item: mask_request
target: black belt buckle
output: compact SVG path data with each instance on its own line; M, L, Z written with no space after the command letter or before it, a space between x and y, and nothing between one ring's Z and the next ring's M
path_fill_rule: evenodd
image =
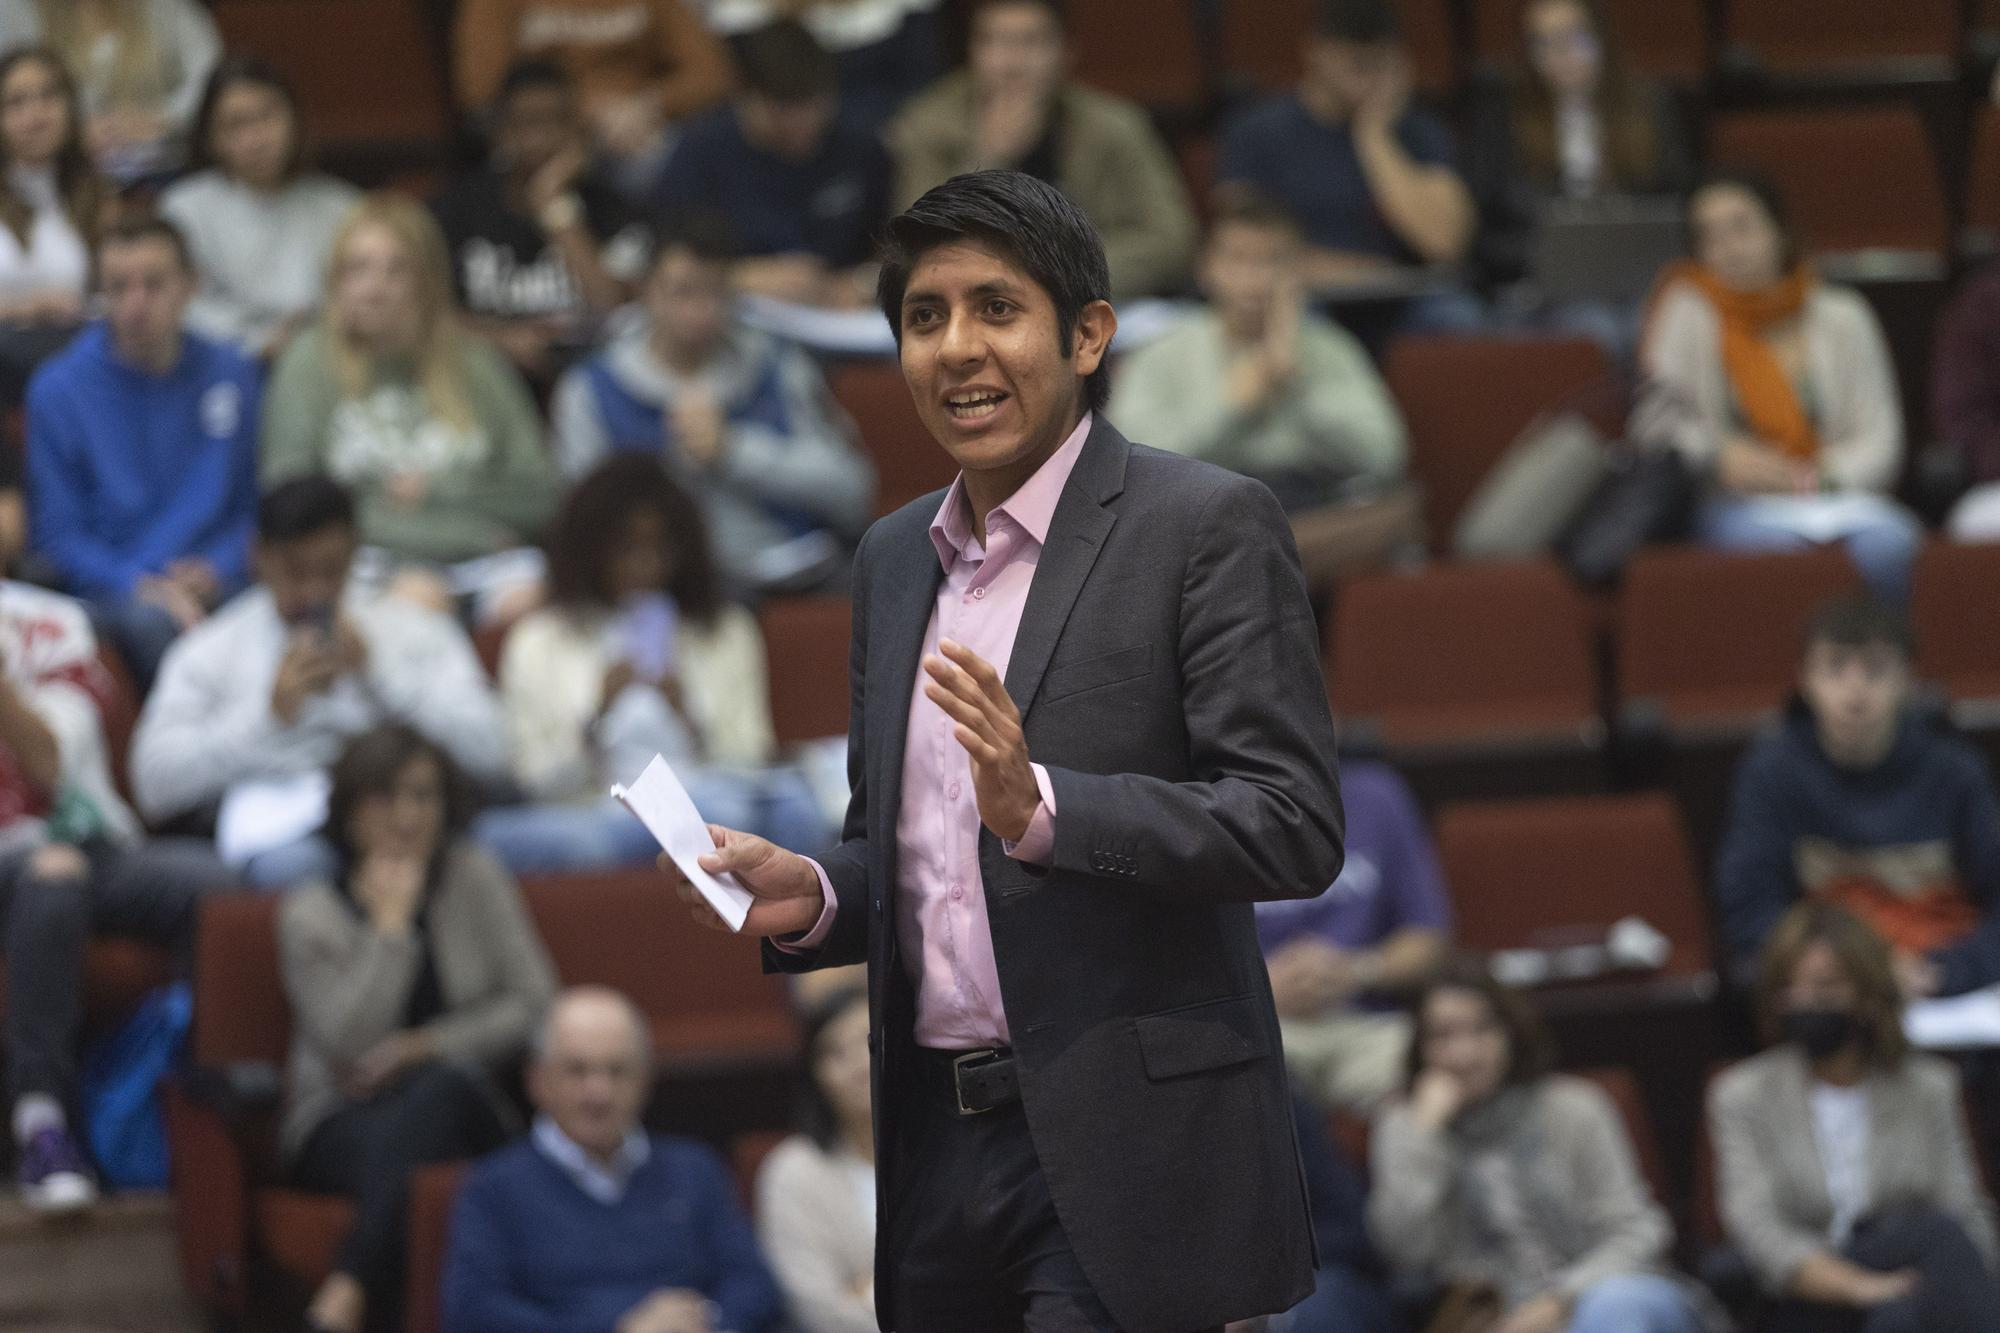
M994 1081L1002 1085L979 1087L978 1091L995 1095L975 1098L987 1104L967 1105L967 1082L977 1085L986 1082L978 1077L990 1071L997 1074L1002 1072L994 1066L1011 1065L1013 1056L996 1048L965 1052L952 1060L952 1067L955 1097L959 1115L966 1117L985 1113L1014 1099L1018 1094L1005 1085L1014 1082L1011 1078Z

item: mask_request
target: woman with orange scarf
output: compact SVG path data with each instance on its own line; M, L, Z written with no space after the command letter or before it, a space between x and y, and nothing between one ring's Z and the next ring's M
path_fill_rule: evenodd
M1894 369L1875 315L1856 292L1823 282L1801 261L1780 200L1768 184L1750 175L1710 175L1690 196L1688 215L1696 258L1669 267L1656 287L1640 354L1648 385L1632 428L1641 441L1677 448L1708 479L1709 489L1695 522L1698 541L1743 550L1791 549L1830 543L1842 544L1879 596L1901 601L1922 529L1914 517L1887 497L1901 469L1903 430Z

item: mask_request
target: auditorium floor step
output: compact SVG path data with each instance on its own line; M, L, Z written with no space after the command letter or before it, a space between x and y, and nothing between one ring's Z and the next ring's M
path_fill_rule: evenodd
M36 1217L10 1194L0 1198L0 1328L12 1333L198 1333L204 1324L183 1294L175 1256L172 1206L165 1194L130 1194L103 1201L89 1216L54 1221Z

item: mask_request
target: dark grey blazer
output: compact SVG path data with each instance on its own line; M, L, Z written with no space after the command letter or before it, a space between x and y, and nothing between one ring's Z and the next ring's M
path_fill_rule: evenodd
M1268 489L1213 466L1129 443L1099 416L1058 503L1014 645L1005 684L1023 715L1030 756L1048 769L1057 803L1052 866L1016 863L982 830L979 853L1002 995L1019 1063L1026 1118L1063 1226L1094 1289L1121 1327L1136 1333L1170 1333L1289 1307L1312 1289L1313 1247L1272 1000L1253 925L1252 902L1321 893L1341 868L1343 825L1316 633L1287 522ZM869 962L879 1173L889 1183L913 1041L914 999L895 939L896 829L909 705L942 571L927 532L942 499L933 493L875 524L856 556L848 773L854 790L840 846L821 861L838 898L837 918L821 950L804 958L766 949L768 966L787 971ZM893 1283L878 1252L880 1320L894 1327Z

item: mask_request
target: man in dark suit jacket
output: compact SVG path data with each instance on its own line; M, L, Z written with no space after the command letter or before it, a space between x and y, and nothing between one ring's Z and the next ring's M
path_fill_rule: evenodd
M878 1148L878 1307L883 1327L918 1333L991 1329L1181 1331L1290 1307L1312 1288L1313 1248L1272 1001L1253 926L1253 901L1319 894L1339 872L1342 832L1334 753L1312 615L1283 513L1267 489L1215 467L1128 443L1101 416L1104 354L1116 327L1101 244L1079 211L1052 188L1020 173L982 171L940 185L889 226L880 292L921 417L962 469L950 491L915 502L875 525L857 554L851 658L850 803L841 844L817 863L721 828L710 868L733 871L757 898L745 930L768 937L766 964L781 971L869 963Z

